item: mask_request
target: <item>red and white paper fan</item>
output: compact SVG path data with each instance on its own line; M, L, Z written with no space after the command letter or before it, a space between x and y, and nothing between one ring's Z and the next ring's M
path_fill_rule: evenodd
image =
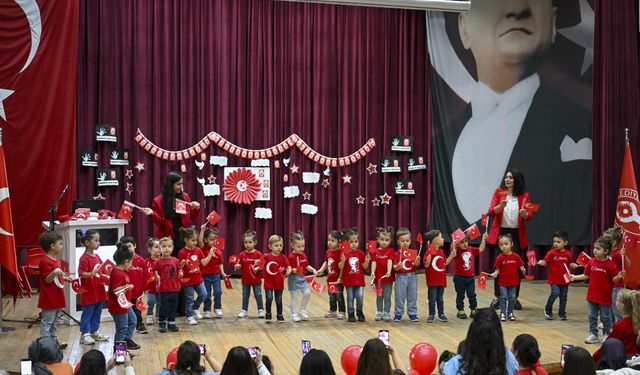
M223 191L227 198L235 203L242 204L251 204L256 198L257 194L260 189L260 184L256 176L249 169L241 168L234 171L228 175L224 182Z

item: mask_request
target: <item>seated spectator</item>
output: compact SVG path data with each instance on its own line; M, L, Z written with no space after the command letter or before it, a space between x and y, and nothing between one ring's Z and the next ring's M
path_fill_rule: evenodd
M374 338L368 340L365 344L358 361L356 375L391 375L395 370L404 368L397 353L395 351L391 346L386 346L379 338ZM391 361L389 360L389 356L391 356Z
M620 340L614 338L610 339L607 339L602 345L600 349L600 361L597 365L596 372L598 374L606 374L617 373L617 370L626 367L626 360L625 347L624 343ZM635 371L634 373L640 373L636 371L629 369L631 371Z
M443 372L444 367L445 363L456 355L456 354L447 350L444 350L440 355L438 359L438 374L442 374Z
M165 368L159 375L217 375L222 368L220 364L213 356L209 349L205 344L204 351L204 357L207 363L210 365L214 372L206 372L205 367L200 364L201 358L201 354L199 345L189 340L181 344L178 349L175 370L171 371Z
M541 366L539 360L541 356L537 341L533 336L526 334L519 334L514 340L512 346L512 350L518 362L519 366L518 375L549 375Z
M93 349L86 352L82 357L75 373L77 375L105 375L116 366L115 356L113 357L107 362L103 353L98 350ZM124 367L126 375L135 375L135 371L131 365L130 355L126 351L124 359Z
M565 353L564 359L565 363L563 370L562 375L595 375L596 373L594 363L589 352L585 349L581 347L570 347Z
M63 356L62 350L55 337L40 337L32 342L28 349L29 358L32 362L32 369L33 375L72 375L73 371L71 365L65 362L62 362Z
M224 362L220 375L270 375L269 371L264 364L262 360L262 354L260 348L256 347L256 354L255 358L252 358L247 348L241 346L237 346L230 349Z
M614 323L610 334L607 339L616 339L621 340L625 347L626 355L631 356L640 354L637 347L638 331L640 328L640 292L626 289L622 289L618 294L616 301L616 308L625 316ZM600 360L601 351L598 348L593 354L593 358L596 363Z
M300 366L299 375L337 375L334 369L330 358L325 351L316 349L311 349L303 358Z
M269 356L265 355L263 355L262 358L262 362L267 369L271 374L272 375L274 375L273 366Z

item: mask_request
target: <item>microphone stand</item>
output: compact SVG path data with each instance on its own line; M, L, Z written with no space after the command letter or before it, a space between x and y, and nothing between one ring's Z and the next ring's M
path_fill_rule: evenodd
M69 184L67 183L64 188L60 195L54 203L49 209L50 220L49 225L49 231L54 231L55 227L55 220L54 218L60 201L64 195L65 195L69 188Z

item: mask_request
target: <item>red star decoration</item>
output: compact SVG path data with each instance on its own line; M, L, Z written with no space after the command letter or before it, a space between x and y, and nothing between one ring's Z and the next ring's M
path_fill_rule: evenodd
M301 168L294 163L289 169L290 169L291 174L294 174L299 173L299 169Z
M364 205L365 201L365 197L364 197L361 195L359 195L356 199L357 204L360 205Z
M329 180L330 179L323 179L322 184L321 182L322 187L326 189L330 185Z
M104 200L107 199L103 196L102 195L100 192L97 196L93 196L93 200Z
M144 163L138 162L137 162L136 166L133 168L137 169L138 173L140 173L145 170L145 166Z
M126 183L126 187L125 189L127 193L131 196L131 195L133 191L133 185L134 184L126 182L128 183Z
M127 169L125 173L126 177L129 179L131 179L133 176L133 170L131 169Z
M380 198L383 201L380 203L384 204L389 205L392 197L390 196L385 192L384 195L381 195Z
M310 201L311 197L311 195L308 191L303 194L303 199L307 201Z
M379 200L381 199L375 198L372 201L371 199L372 204L374 207L379 206L381 201Z
M371 175L375 173L377 174L377 165L375 164L369 163L368 167L366 168L370 176Z
M342 176L343 184L351 184L352 176L348 174Z
M215 176L211 175L208 177L207 177L209 184L213 184L215 183L217 178Z

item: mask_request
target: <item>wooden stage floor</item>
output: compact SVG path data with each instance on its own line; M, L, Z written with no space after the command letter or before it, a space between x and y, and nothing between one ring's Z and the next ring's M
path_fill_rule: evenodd
M322 317L329 307L327 295L312 294L308 309L310 320L306 322L294 323L289 320L289 293L285 292L283 298L286 320L284 324L267 324L256 317L255 299L251 298L248 318L240 319L236 318L241 302L240 279L232 279L234 289L223 291L223 304L224 320L203 320L198 326L187 326L182 318L178 318L180 332L160 334L157 330L157 325L151 326L149 334L143 335L136 334L134 338L142 347L133 361L137 375L158 373L164 367L167 352L185 340L192 340L198 343L206 343L220 361L224 361L228 349L236 345L259 346L273 361L275 375L296 374L302 357L300 343L301 339L309 339L313 347L325 350L329 354L338 373L343 373L340 364L340 354L345 347L352 344L363 345L368 338L376 337L378 329L389 329L392 346L402 354L407 366L409 350L418 342L429 342L440 352L445 349L455 350L459 342L465 338L470 320L460 320L455 317L455 292L450 274L445 295L445 310L450 321L445 323L426 324L427 312L426 288L423 275L419 275L419 292L418 305L419 323L411 323L404 317L402 322L375 322L375 294L369 289L365 289L364 302L367 321L363 323L351 323ZM587 289L580 285L570 287L568 307L568 321L545 321L542 308L547 300L549 288L545 281L523 281L520 299L525 310L517 312L518 321L503 323L506 346L510 346L513 339L520 333L533 334L539 341L543 364L559 363L560 349L563 343L584 346L592 353L598 346L583 344L583 339L588 335L585 297ZM5 322L5 326L15 327L17 331L0 334L0 369L19 372L19 359L28 357L28 344L39 335L38 325L28 329L26 324ZM97 343L93 346L79 345L80 334L77 326L58 325L60 339L69 341L69 346L64 352L64 360L75 366L85 351L95 347L110 356L113 342ZM37 313L37 295L33 300L19 299L14 312L10 298L3 300L5 319L18 319L35 317ZM487 306L493 297L488 290L478 292L479 306ZM101 332L113 337L114 323L103 322Z

